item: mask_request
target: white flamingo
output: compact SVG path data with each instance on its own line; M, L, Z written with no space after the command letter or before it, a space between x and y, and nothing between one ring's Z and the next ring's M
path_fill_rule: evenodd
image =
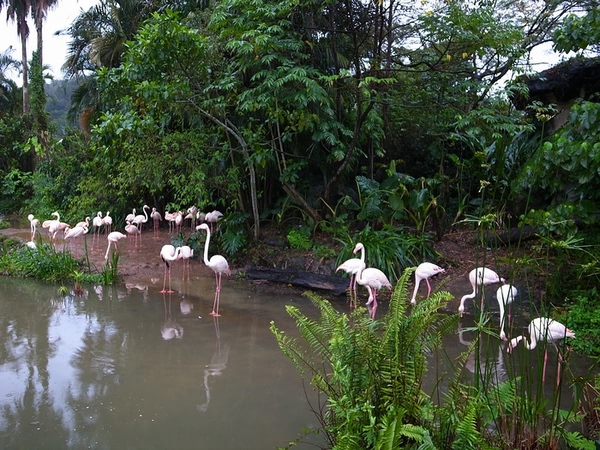
M222 274L230 275L230 269L227 261L222 255L213 255L209 261L208 254L209 244L211 233L209 226L205 223L203 223L196 227L196 231L201 229L206 231L207 235L204 248L204 253L203 257L204 263L214 271L216 284L215 295L212 312L210 314L214 316L219 316L219 309Z
M374 318L377 307L377 291L384 287L385 287L392 291L392 287L387 277L382 271L376 268L367 268L360 271L357 275L357 283L366 287L369 293L369 297L366 305L372 305L371 317Z
M415 286L412 297L411 302L412 304L416 304L416 297L419 287L421 281L424 280L426 281L428 287L428 291L427 298L429 298L431 291L431 285L428 279L440 273L445 273L445 270L437 265L429 262L422 262L417 268L414 273L415 277Z
M575 333L559 322L549 318L541 317L532 320L528 327L529 337L529 343L523 334L511 339L507 347L507 352L511 353L516 346L523 340L526 349L531 350L535 348L540 341L545 341L554 345L558 352L559 362L556 381L557 385L560 383L560 371L562 360L562 356L558 348L557 343L566 338L575 338ZM548 355L547 346L545 352L542 379L543 383L545 381L546 367Z
M108 244L105 256L105 260L108 260L108 257L111 246L114 242L115 250L118 250L118 241L122 239L127 237L127 235L117 231L115 231L108 234L107 237Z
M180 254L181 248L179 247L176 249L173 245L167 244L162 247L160 252L160 256L165 265L163 281L163 289L159 292L164 293L173 293L173 290L171 288L171 263L176 260L180 259ZM167 275L168 274L169 284L169 288L170 289L166 290L166 283Z
M337 267L336 272L342 270L351 275L350 279L349 290L352 291L356 291L356 279L358 273L366 268L365 259L365 249L363 243L357 243L352 253L355 254L359 251L361 252L361 258L352 258L345 261L339 266Z
M505 321L505 307L513 302L515 298L518 294L517 288L509 284L504 284L499 287L496 293L499 308L500 322L500 338L504 341L508 340L507 339L504 329ZM508 314L509 320L510 318L510 314Z
M497 273L490 269L485 267L478 267L469 272L469 281L473 289L471 293L464 295L461 299L458 311L462 316L464 309L464 304L467 299L475 298L475 297L481 290L483 286L496 283L505 282L505 279L500 277ZM483 305L484 297L482 293L481 305L481 309L483 312Z
M139 226L138 227L140 231L140 243L141 245L141 240L142 234L143 224L147 222L148 220L148 214L146 210L150 208L148 205L144 205L143 208L143 215L136 215L134 219L131 222L137 226Z
M39 220L35 218L33 214L29 214L28 217L29 222L30 221L31 240L33 243L35 236L35 234L37 229L40 225L40 221Z

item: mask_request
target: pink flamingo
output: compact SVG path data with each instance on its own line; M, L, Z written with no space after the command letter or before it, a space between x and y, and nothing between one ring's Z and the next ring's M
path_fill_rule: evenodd
M429 298L431 292L431 288L430 283L428 279L439 273L445 273L444 269L432 263L428 262L424 262L419 265L415 271L415 286L412 297L411 302L412 304L416 304L416 297L421 281L424 280L426 281L428 287L428 291L427 298Z
M362 253L360 258L352 258L345 261L335 270L337 271L342 270L347 273L351 274L349 288L351 292L356 290L356 279L358 273L366 268L365 259L365 249L363 243L357 243L352 253L355 254L359 251Z
M167 244L162 247L160 252L160 256L165 265L163 280L163 289L159 292L164 293L171 293L175 292L171 289L171 262L175 261L180 259L180 254L181 248L179 247L176 249L173 245ZM167 274L168 273L169 284L169 288L170 289L166 290L166 282Z
M211 232L215 232L217 227L217 222L223 215L224 214L217 210L213 210L213 211L206 214L205 217L205 221L209 223L210 225Z
M108 244L105 256L105 260L108 260L108 257L111 246L114 242L115 250L118 250L118 241L122 239L127 237L127 235L117 231L108 234L107 237Z
M137 209L133 208L131 213L128 214L125 219L125 222L133 222L136 216L136 210Z
M153 207L150 216L153 220L153 230L154 234L153 237L155 238L159 238L159 234L158 236L159 231L160 221L162 221L162 217L160 213L157 211L156 207Z
M464 302L468 299L474 298L483 286L496 283L505 282L505 279L500 277L497 273L490 269L485 267L479 267L472 270L469 274L469 281L472 287L473 291L469 294L464 295L461 299L458 311L462 316L464 309ZM484 297L482 293L481 305L481 309L483 312L483 305Z
M227 261L222 255L214 255L208 260L208 251L210 238L211 234L209 226L204 222L196 227L196 231L202 229L206 231L207 235L205 243L203 259L204 259L204 263L214 271L216 283L215 298L213 304L213 309L210 314L217 317L219 316L218 310L219 310L221 282L222 274L230 275L230 269Z
M85 222L83 226L76 226L73 228L68 227L65 229L64 236L65 241L69 239L73 239L75 241L74 246L75 244L75 257L77 258L78 254L78 250L77 243L78 238L88 232L88 228Z
M134 219L131 222L137 226L138 226L140 233L140 245L141 243L141 236L143 225L144 222L145 224L148 220L148 214L146 210L150 208L148 205L144 205L143 208L143 215L136 215Z
M125 231L126 231L129 237L129 241L132 236L133 236L134 242L133 246L134 248L129 251L134 251L135 247L137 247L138 245L138 236L141 236L141 233L138 227L134 224L128 221L125 227ZM141 242L141 237L140 240Z
M190 258L193 258L194 252L192 248L186 245L180 247L180 258L182 259L183 275L183 280L187 279L186 278L186 272L187 274L187 278L189 281L190 267Z
M89 224L90 220L91 220L89 216L87 216L84 221L81 221L76 224L75 227L84 227L84 226L88 228L89 231Z
M575 339L575 333L571 330L561 323L552 319L541 317L532 320L528 328L530 342L527 342L525 336L521 335L511 339L507 347L507 352L511 353L514 348L518 345L521 340L525 340L524 344L526 349L530 350L534 349L539 341L545 341L554 345L558 351L559 362L556 381L558 386L560 382L560 371L562 360L562 356L558 348L558 342L568 337ZM548 353L547 346L545 352L542 379L543 383L545 380L546 368Z
M169 211L165 211L165 220L169 222L169 232L171 235L174 231L174 226L176 215L176 213L170 213Z
M371 317L374 318L377 307L377 291L384 287L385 287L392 291L392 287L387 277L381 270L374 268L366 268L366 269L359 271L357 275L357 283L366 287L369 293L369 297L366 306L373 304L373 308L371 313Z
M92 244L92 249L97 248L98 250L100 249L99 244L99 240L100 230L103 225L102 213L103 212L99 211L92 221L93 229L94 227L94 232ZM94 243L96 243L96 247L94 247Z
M36 231L40 224L39 220L35 218L33 214L29 214L28 217L29 222L30 220L31 239L32 243L34 240Z
M113 220L111 216L110 215L110 211L107 211L106 215L103 219L103 224L108 233L110 233L112 228Z

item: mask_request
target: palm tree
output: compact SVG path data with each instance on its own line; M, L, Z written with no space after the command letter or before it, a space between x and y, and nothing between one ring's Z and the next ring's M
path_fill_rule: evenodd
M23 96L23 114L29 114L29 91L27 49L26 43L29 35L29 27L27 22L27 18L31 10L31 0L0 0L0 13L4 7L7 12L7 21L11 20L17 23L17 35L21 38L22 60Z
M37 50L39 57L39 63L43 68L43 21L46 19L47 11L56 5L57 0L31 0L31 12L35 23L37 36Z
M20 61L13 59L11 54L14 48L10 47L4 53L0 53L0 119L6 114L14 114L20 106L20 103L18 98L19 92L18 86L16 84L11 78L7 76L8 72L14 69L20 69Z
M155 9L152 3L142 0L106 0L98 3L86 11L82 11L69 28L60 33L71 35L67 58L62 67L67 78L74 77L83 78L72 97L71 108L69 112L69 118L73 119L78 118L83 132L87 134L91 126L93 118L98 110L99 102L95 70L103 67L112 68L120 66L122 54L125 50L125 43L133 38L141 24Z

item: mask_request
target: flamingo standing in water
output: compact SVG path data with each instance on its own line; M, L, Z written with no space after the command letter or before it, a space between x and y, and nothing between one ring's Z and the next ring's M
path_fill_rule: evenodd
M517 288L509 284L504 284L498 288L496 295L498 303L499 308L500 322L500 338L504 341L508 340L507 339L504 329L505 319L505 307L513 302L515 297L519 294ZM508 315L510 321L510 312Z
M490 269L485 267L478 267L469 272L469 281L472 287L473 291L469 294L464 295L461 299L458 311L462 316L464 309L464 304L467 299L475 298L475 297L480 290L482 286L496 283L505 282L505 279L500 277L497 273ZM483 302L484 298L482 293L481 305L481 309L483 312Z
M157 211L156 207L153 207L150 216L153 220L153 230L154 234L153 237L155 238L159 238L158 232L159 232L160 221L162 221L162 218L161 214Z
M181 248L179 247L176 249L173 245L167 244L162 247L160 252L160 256L165 265L163 280L163 289L159 292L164 293L171 293L175 292L171 289L171 263L176 260L180 259L180 254ZM169 284L169 288L170 289L166 290L166 286L167 272L168 274Z
M366 269L359 271L357 275L357 283L366 287L369 293L369 297L366 305L372 305L371 317L374 318L377 307L377 291L384 287L385 287L392 291L392 287L387 277L381 270L374 268L366 268Z
M111 246L114 242L115 250L118 250L118 241L122 239L127 237L127 235L117 231L108 234L107 237L108 244L105 256L105 260L108 260L108 257Z
M352 253L355 254L359 251L361 252L361 258L352 258L345 261L335 270L337 271L342 270L351 275L350 279L349 290L352 292L356 290L356 279L358 273L366 268L365 259L365 249L363 243L357 243Z
M55 242L56 235L61 228L60 215L56 211L50 214L57 217L53 220L47 220L42 223L42 228L48 228L48 232L53 246Z
M562 356L558 348L558 342L568 337L575 339L575 333L571 330L561 323L552 319L541 317L532 320L528 327L529 335L529 343L526 339L525 336L521 335L511 339L507 347L507 352L511 353L514 348L523 340L526 349L531 350L535 348L540 341L545 341L554 345L557 349L559 360L556 382L558 386L560 382L560 371L562 360ZM548 353L547 346L545 352L542 379L543 383L545 380L546 368Z
M186 280L186 275L187 273L187 278L189 281L190 265L190 258L193 258L194 252L192 248L186 245L180 247L180 257L182 260L183 275L182 280Z
M431 292L431 288L430 283L428 279L440 273L445 273L444 269L432 263L428 262L424 262L419 265L415 271L415 286L412 297L411 302L412 304L416 304L416 297L419 287L421 281L424 280L426 281L428 287L428 291L427 298L429 298Z
M28 217L29 222L30 221L31 241L33 242L34 240L36 231L40 224L39 220L35 218L33 214L29 214Z
M209 226L204 222L196 227L196 231L201 229L206 231L207 235L204 248L204 253L203 257L204 263L214 271L216 284L215 295L212 312L210 314L217 317L220 315L218 311L219 310L221 283L222 274L230 275L230 269L227 261L222 255L213 255L209 261L208 254L209 243L211 234Z
M70 239L74 239L75 251L75 257L78 258L78 249L77 244L78 238L88 233L88 228L86 223L82 226L76 226L72 228L67 227L64 232L64 237L65 241Z

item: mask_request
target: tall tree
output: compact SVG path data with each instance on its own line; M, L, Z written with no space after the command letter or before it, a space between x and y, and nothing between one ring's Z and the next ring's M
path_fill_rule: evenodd
M39 63L43 68L43 23L47 16L47 11L56 5L58 0L31 0L31 11L36 28L37 38L37 50Z
M16 22L17 28L17 34L21 40L21 47L23 90L23 114L29 113L29 77L28 70L27 47L27 39L29 35L29 27L27 22L27 18L31 10L31 0L0 0L0 12L5 8L7 12L7 21L12 21Z

